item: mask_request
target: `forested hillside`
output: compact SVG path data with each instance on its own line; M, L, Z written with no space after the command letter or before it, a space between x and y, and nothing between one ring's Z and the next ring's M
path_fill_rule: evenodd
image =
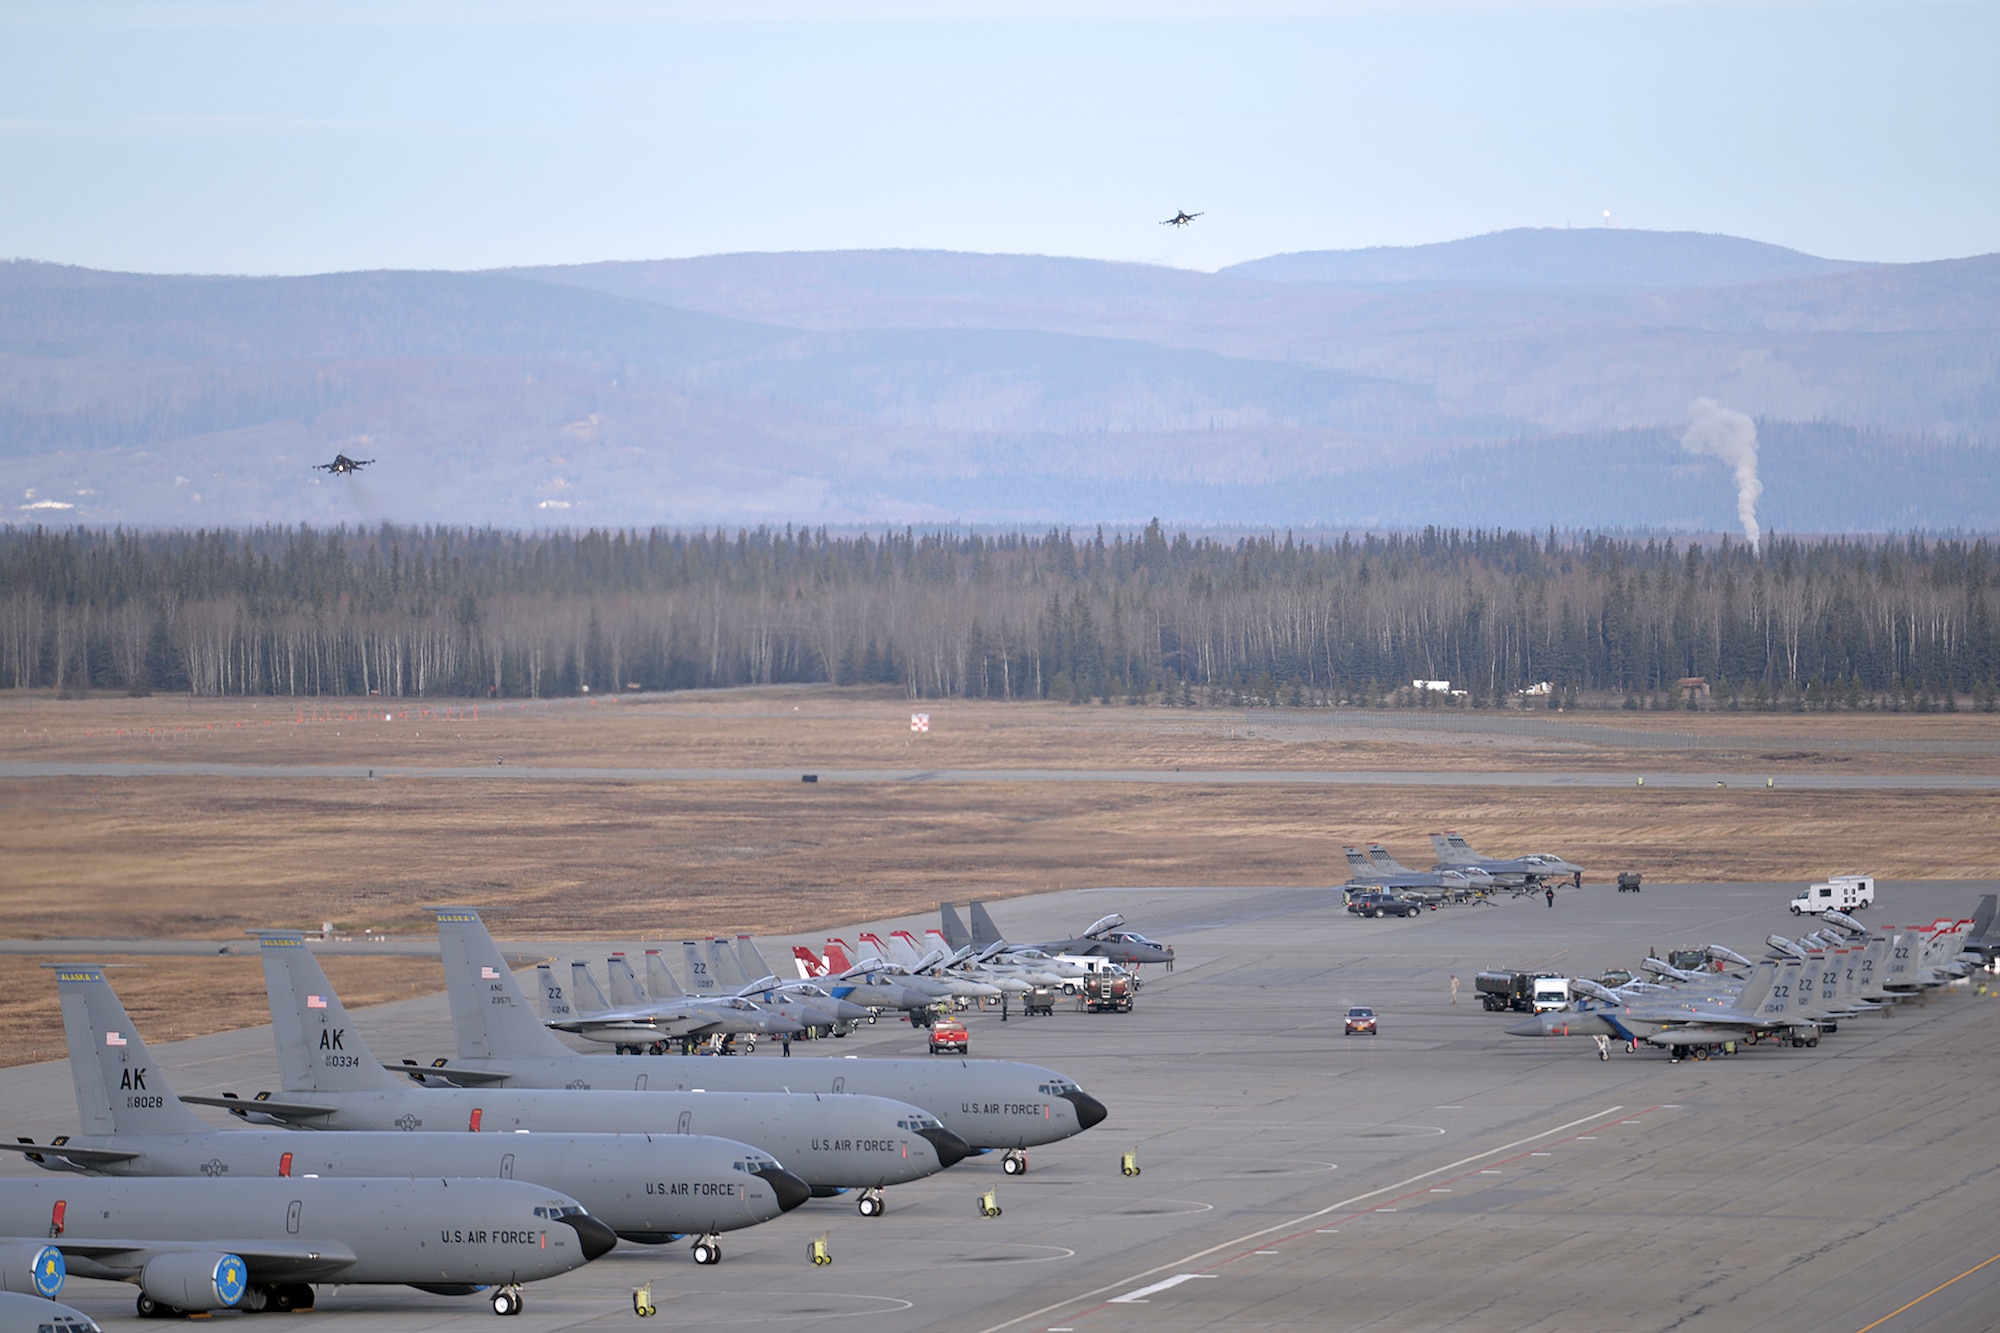
M1665 705L1685 676L1706 676L1719 703L1753 707L1953 707L1963 697L1990 708L2000 677L2000 555L1988 540L1767 540L1759 551L1728 540L1710 544L1436 530L1315 545L1273 536L1228 541L1168 534L1157 522L1136 535L998 536L916 531L847 537L815 531L512 533L447 528L169 533L0 531L0 686L234 694L506 697L788 682L886 683L914 697L1380 705L1416 679L1452 681L1464 697L1421 696L1427 706L1491 707L1544 680L1553 701Z

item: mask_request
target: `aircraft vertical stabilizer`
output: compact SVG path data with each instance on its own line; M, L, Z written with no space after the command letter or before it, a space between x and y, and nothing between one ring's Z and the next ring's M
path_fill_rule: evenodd
M955 952L972 945L974 941L971 934L965 927L952 904L946 902L940 904L942 933L951 951Z
M55 970L82 1130L86 1134L152 1133L163 1134L207 1134L212 1128L180 1102L151 1058L131 1019L97 965L62 965Z
M983 949L1002 942L1004 938L999 931L987 912L982 902L973 899L968 905L972 928L972 942L978 947Z
M767 964L752 937L746 934L739 934L736 938L736 950L740 965L755 976L759 978L778 975Z
M571 984L570 993L572 1010L581 1018L610 1011L611 1006L604 992L598 986L588 969L587 964L581 961L573 961L571 965Z
M458 1053L471 1058L567 1058L575 1054L536 1018L494 940L475 909L452 906L431 907L436 917ZM557 987L550 968L538 968L540 998L547 1017L573 1017L564 993ZM546 1012L559 1005L562 1013Z
M637 977L625 955L619 953L607 956L607 990L612 1006L623 1009L642 1007L646 1002L646 997L639 985Z
M407 1082L386 1070L368 1048L299 931L256 931L260 946L284 1089L290 1091L402 1090Z
M713 974L709 961L700 955L696 941L687 940L682 942L684 963L688 976L690 994L701 996L714 996L721 990L718 980Z
M740 960L728 941L712 937L708 942L709 958L712 975L722 990L739 993L754 980L746 974ZM761 980L764 974L760 974L757 980Z

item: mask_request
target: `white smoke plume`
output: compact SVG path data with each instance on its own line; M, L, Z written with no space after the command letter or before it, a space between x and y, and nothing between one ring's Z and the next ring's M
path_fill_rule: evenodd
M1718 458L1733 466L1738 490L1738 515L1746 537L1754 551L1760 543L1761 531L1755 512L1763 487L1757 472L1757 436L1754 421L1744 413L1724 407L1711 398L1698 398L1689 407L1690 424L1680 443L1691 454Z

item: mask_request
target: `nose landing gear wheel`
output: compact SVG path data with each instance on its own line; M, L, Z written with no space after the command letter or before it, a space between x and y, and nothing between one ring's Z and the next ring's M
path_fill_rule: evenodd
M1028 1169L1028 1158L1026 1152L1020 1149L1010 1149L1003 1160L1003 1171L1009 1175L1024 1175Z
M857 1202L858 1211L862 1217L873 1218L882 1216L886 1211L886 1198L879 1188L863 1190Z
M722 1256L719 1243L715 1237L711 1235L698 1238L691 1249L691 1256L697 1264L706 1266L718 1264Z
M519 1286L508 1285L502 1287L495 1292L491 1300L492 1309L496 1315L505 1317L519 1314L523 1303Z

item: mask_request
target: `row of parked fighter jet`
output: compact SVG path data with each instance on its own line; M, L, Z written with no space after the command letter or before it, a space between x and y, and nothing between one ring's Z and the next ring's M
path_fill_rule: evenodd
M1542 852L1507 858L1482 856L1456 831L1430 835L1437 863L1427 872L1404 866L1380 843L1368 842L1366 852L1352 845L1344 846L1349 876L1346 888L1386 890L1418 897L1429 895L1462 896L1489 893L1499 888L1532 891L1553 881L1570 880L1580 886L1584 868L1560 857Z
M1599 1038L1601 1053L1613 1038L1635 1051L1641 1044L1700 1059L1733 1043L1752 1044L1769 1038L1807 1046L1836 1031L1840 1022L1962 979L2000 958L2000 937L1994 931L1998 895L1983 895L1969 919L1939 919L1927 926L1869 928L1839 911L1825 912L1820 927L1797 940L1770 934L1765 958L1756 962L1718 944L1706 947L1706 959L1720 971L1689 971L1650 957L1641 964L1648 977L1614 987L1572 978L1569 988L1579 997L1569 1010L1541 1013L1507 1028L1511 1034L1530 1036L1589 1036Z
M643 983L625 953L613 953L606 961L606 987L600 988L585 962L573 960L566 986L547 964L539 969L541 1013L549 1027L616 1046L621 1053L664 1052L677 1042L685 1053L700 1041L739 1034L839 1036L885 1012L905 1013L923 1023L942 1006L1021 997L1036 987L1071 989L1092 973L1173 961L1173 949L1125 929L1122 915L1103 916L1080 935L1035 945L1015 945L1003 939L981 901L968 904L973 926L968 932L951 903L941 904L941 924L920 943L908 930L860 933L861 951L838 938L828 938L823 955L795 946L796 980L782 979L769 967L751 936L682 942L683 967L690 985L683 987L660 950L643 952Z
M814 1198L857 1190L861 1216L881 1216L887 1187L921 1178L976 1154L1003 1151L1009 1174L1026 1171L1028 1148L1065 1139L1105 1119L1106 1107L1061 1073L1014 1061L862 1059L769 1061L577 1055L536 1019L476 910L436 908L458 1056L386 1066L371 1053L299 932L258 931L282 1078L278 1092L176 1097L98 966L56 968L82 1133L5 1145L45 1168L99 1179L0 1181L0 1289L56 1295L65 1271L138 1283L140 1313L309 1308L315 1282L406 1284L448 1295L488 1288L495 1313L519 1312L522 1283L578 1267L624 1241L654 1245L691 1235L697 1263L720 1261L719 1233L763 1222ZM214 1130L183 1104L215 1106L264 1129Z

